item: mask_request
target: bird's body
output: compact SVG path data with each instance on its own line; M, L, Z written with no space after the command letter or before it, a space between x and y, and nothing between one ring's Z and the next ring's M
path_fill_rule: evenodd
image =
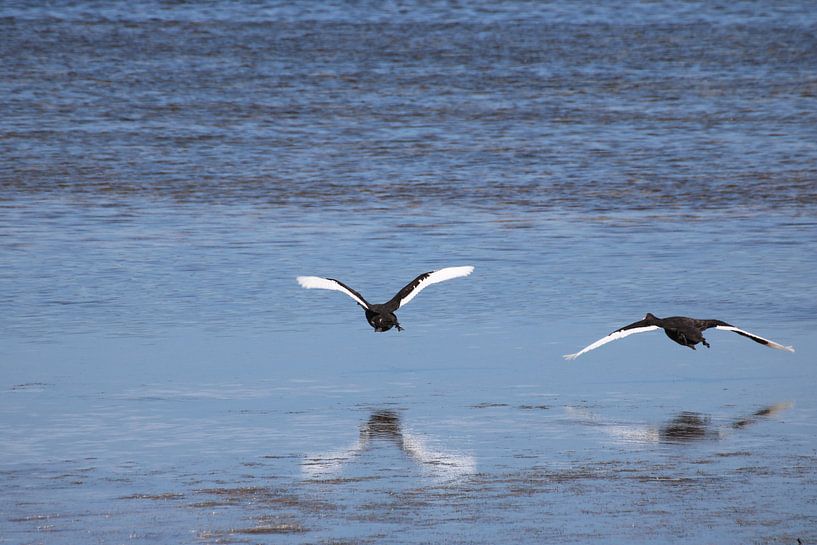
M718 320L702 320L685 317L670 317L662 319L658 318L651 314L648 314L643 321L650 322L650 325L656 325L664 330L665 334L671 339L677 343L690 348L694 350L696 345L700 343L707 347L710 346L704 337L702 332L709 328L721 325L726 326L730 325Z
M367 321L373 327L375 332L384 332L396 327L399 332L403 330L394 312L410 301L423 289L432 284L459 277L468 276L473 270L473 266L463 266L461 267L450 267L424 273L418 276L398 292L392 299L385 303L377 304L368 303L362 295L340 281L335 279L310 276L301 276L297 277L298 284L305 288L315 288L339 291L345 293L364 309Z
M403 330L399 323L396 315L389 308L386 304L371 304L365 311L365 315L368 322L375 330L375 332L385 332L395 326L399 332Z
M703 331L712 328L731 331L746 337L754 341L769 347L794 352L792 347L782 345L738 328L720 320L712 319L698 319L679 316L664 318L659 318L648 312L643 319L623 327L589 345L577 353L563 356L571 360L589 351L615 340L637 333L663 329L666 335L675 342L695 350L695 346L700 343L709 348L709 344L703 336Z

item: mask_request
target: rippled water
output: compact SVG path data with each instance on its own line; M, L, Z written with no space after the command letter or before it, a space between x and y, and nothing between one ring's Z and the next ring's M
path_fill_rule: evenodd
M77 1L34 7L11 1L0 9L0 410L0 543L368 543L703 543L809 543L817 541L816 340L817 310L817 13L805 2L539 4L535 3L335 2L313 6L271 2L129 3ZM771 350L724 331L707 332L711 349L686 350L657 333L620 340L568 364L560 357L647 313L719 318L798 349L794 354ZM373 301L385 301L420 271L467 263L477 267L472 276L431 287L398 313L405 332L372 333L360 309L340 293L300 290L293 277L303 274L339 277Z

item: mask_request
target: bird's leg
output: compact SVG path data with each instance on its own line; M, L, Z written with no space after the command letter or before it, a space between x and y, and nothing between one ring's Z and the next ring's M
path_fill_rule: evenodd
M708 348L710 348L710 344L704 339L701 340L702 344Z
M397 328L398 332L403 331L404 328L401 327L399 323L396 323L395 326Z

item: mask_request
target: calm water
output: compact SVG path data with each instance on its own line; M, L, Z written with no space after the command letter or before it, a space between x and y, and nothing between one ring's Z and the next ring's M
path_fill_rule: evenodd
M817 543L817 124L817 13L808 2L613 2L604 4L335 2L295 7L284 2L126 3L75 1L35 6L5 1L0 12L0 543L798 543ZM724 331L709 332L712 349L686 350L657 332L618 341L568 364L560 357L647 313L719 318L798 349L794 354L771 350ZM467 263L477 267L472 276L431 287L399 313L405 332L372 333L359 308L340 293L300 290L293 277L304 274L339 277L374 301L385 301L420 271Z

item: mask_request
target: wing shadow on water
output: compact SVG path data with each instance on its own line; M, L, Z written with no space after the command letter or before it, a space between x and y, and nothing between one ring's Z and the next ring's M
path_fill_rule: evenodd
M347 448L313 455L307 455L301 464L302 473L309 478L324 478L336 476L343 471L344 467L352 463L366 452L370 452L376 446L390 444L400 450L405 457L415 463L423 472L432 477L447 480L455 480L463 478L476 472L476 459L472 456L459 453L436 450L429 447L424 439L406 430L403 425L399 414L391 410L375 410L361 426L358 441Z
M606 422L587 410L571 407L566 408L569 417L585 425L596 426L618 441L642 443L686 443L704 440L720 440L736 430L742 429L773 416L792 407L794 402L783 402L764 407L747 416L736 418L727 424L713 425L711 416L695 412L683 411L660 426Z

